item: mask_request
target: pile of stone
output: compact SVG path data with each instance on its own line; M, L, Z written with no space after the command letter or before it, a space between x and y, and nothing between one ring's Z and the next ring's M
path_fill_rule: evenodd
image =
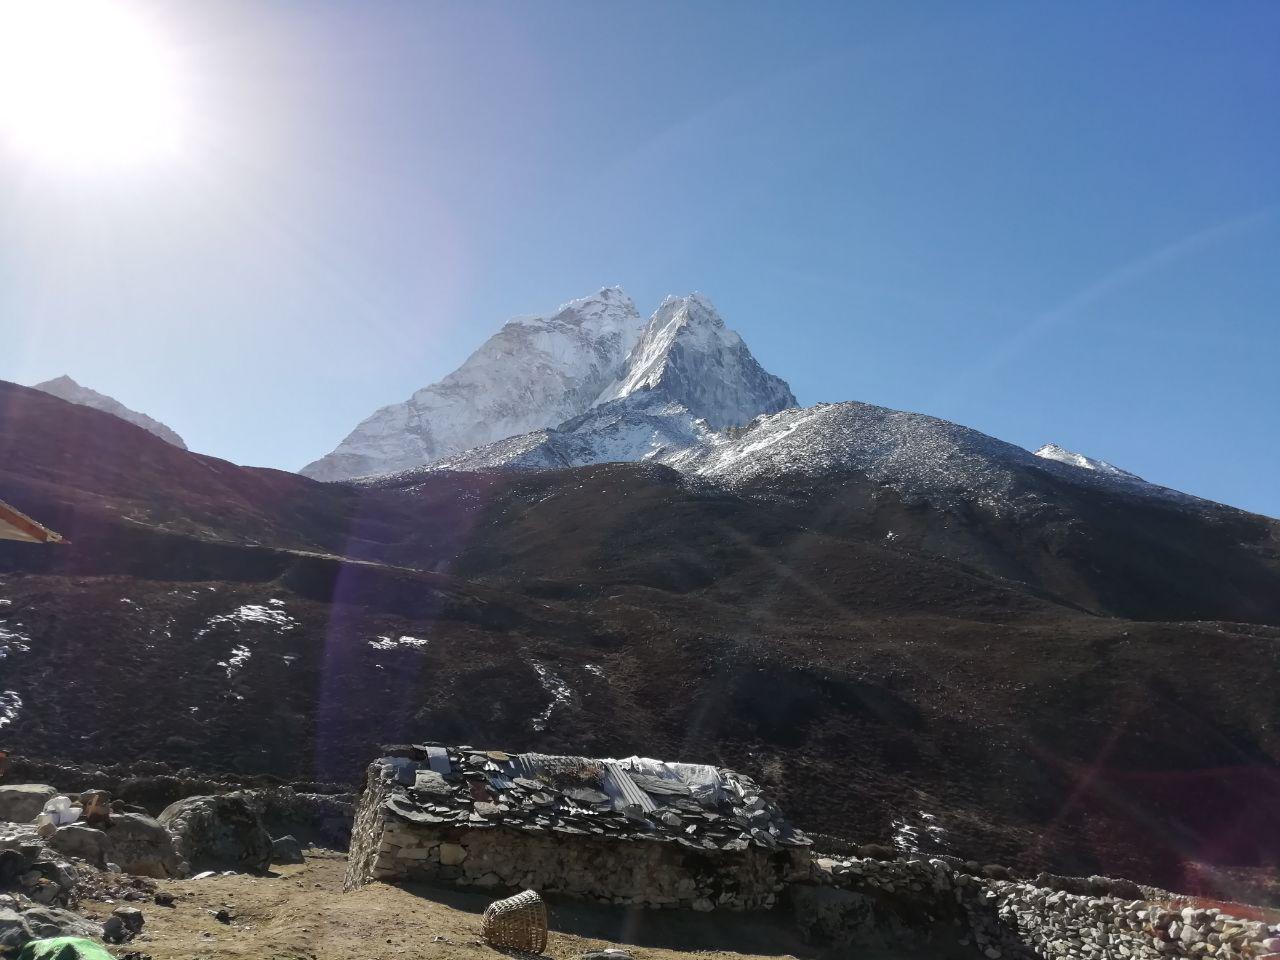
M66 794L44 784L0 785L0 954L19 948L32 939L60 936L95 938L118 944L132 938L142 928L143 913L129 903L159 899L155 878L186 877L195 869L267 870L274 858L296 862L301 856L301 846L290 836L273 841L262 822L263 801L249 792L190 797L172 804L156 819L98 789ZM102 925L86 919L72 911L83 900L123 902Z
M1101 894L1074 893L1032 883L975 875L961 866L939 859L896 861L828 857L815 860L810 888L798 886L789 891L798 924L812 938L849 946L882 942L887 932L912 941L923 931L958 930L956 942L987 958L1068 958L1157 960L1174 957L1240 960L1265 957L1280 950L1280 927L1231 917L1215 909L1172 908L1166 903ZM1137 888L1132 884L1100 878L1053 878L1058 886L1129 893Z
M752 845L770 850L808 846L810 841L783 816L750 778L732 771L703 765L668 763L635 757L616 761L428 744L385 748L386 756L378 762L389 788L386 808L408 822L429 825L463 825L477 830L500 826L534 834L553 832L569 836L624 836L671 842L696 851L741 851Z
M172 836L162 823L152 818L143 810L112 799L105 791L96 790L75 794L60 794L53 786L38 784L0 785L0 819L14 825L11 834L37 839L54 851L84 862L98 869L156 878L186 875L187 866L175 847Z
M992 884L1001 919L1021 932L1027 941L1049 957L1112 958L1212 957L1222 960L1260 957L1280 952L1280 927L1232 917L1217 910L1189 906L1180 910L1143 900L1127 901L1110 897L1089 897L1049 890L1025 883L999 882Z
M121 874L113 863L107 868L56 847L51 841L58 836L42 838L34 822L20 824L0 823L0 891L0 952L19 949L33 939L64 936L106 939L111 942L124 942L141 929L142 915L135 907L122 906L102 925L73 912L82 899L138 901L150 900L156 887L153 880Z

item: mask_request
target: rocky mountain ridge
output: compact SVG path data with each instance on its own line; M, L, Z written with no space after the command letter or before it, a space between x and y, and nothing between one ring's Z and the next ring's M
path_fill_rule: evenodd
M620 309L626 319L607 325L607 362L594 365L582 383L598 382L612 362L615 375L592 399L579 383L570 394L558 395L555 382L546 383L542 400L525 406L523 421L543 421L534 431L514 432L511 417L488 416L480 429L494 437L488 442L467 446L478 433L458 433L448 446L429 447L418 442L420 433L435 430L439 412L426 406L411 412L405 404L379 412L332 454L302 472L319 479L390 477L394 482L424 471L545 470L614 462L660 462L686 474L733 486L785 476L814 478L854 469L911 499L939 505L974 504L995 513L1039 510L1047 505L1024 480L1027 475L1045 474L1074 485L1104 484L1134 496L1163 498L1192 510L1229 509L1146 481L1107 462L1048 444L1033 452L938 418L851 401L800 408L786 382L764 370L703 294L667 297L624 351L628 332L639 328L632 304L616 287L566 305L551 318L512 322L517 325L567 324L584 343L594 343L600 330L588 321L608 309ZM490 367L490 377L474 381L471 401L485 409L489 402L486 383L524 383L520 376L508 376L518 342L505 351L495 346L509 336L510 323L455 374L419 394L432 396L475 363ZM566 370L581 364L567 353Z
M36 389L72 403L103 411L142 428L163 440L185 451L187 446L181 437L169 427L147 415L128 408L115 399L83 386L66 374L56 378L34 385Z

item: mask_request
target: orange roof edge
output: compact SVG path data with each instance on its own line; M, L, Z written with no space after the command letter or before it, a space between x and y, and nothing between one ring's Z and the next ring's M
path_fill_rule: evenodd
M39 523L3 501L0 501L0 539L7 539L43 543L68 543L62 536Z

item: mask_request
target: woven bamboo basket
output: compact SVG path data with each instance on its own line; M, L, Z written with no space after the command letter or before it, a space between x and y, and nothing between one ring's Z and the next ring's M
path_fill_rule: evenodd
M540 953L546 948L548 927L545 903L536 891L527 890L517 895L494 902L486 908L483 917L483 939L492 946L532 953Z

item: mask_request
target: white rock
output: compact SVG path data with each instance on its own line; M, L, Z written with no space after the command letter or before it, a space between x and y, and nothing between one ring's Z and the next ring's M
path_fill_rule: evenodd
M460 845L453 843L441 843L439 849L440 864L448 866L456 865L460 864L466 860L468 855L468 850Z

